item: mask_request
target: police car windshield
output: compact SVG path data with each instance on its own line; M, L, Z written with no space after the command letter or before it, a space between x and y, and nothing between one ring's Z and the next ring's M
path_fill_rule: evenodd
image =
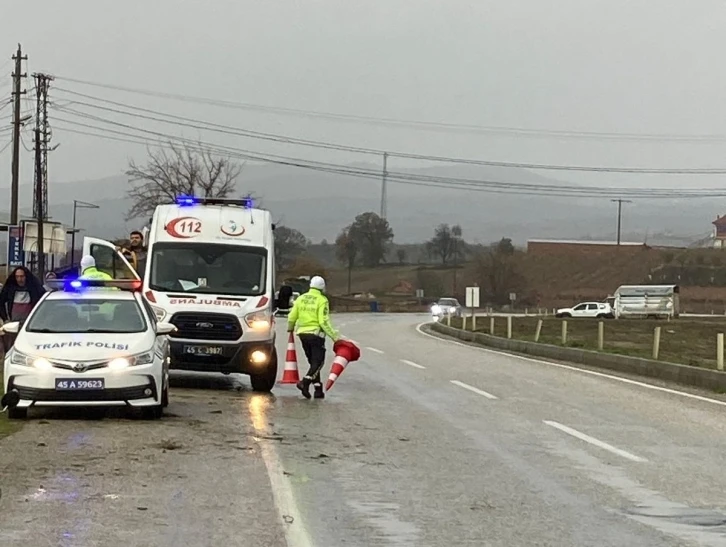
M262 248L223 244L187 242L183 243L158 243L153 245L149 284L150 289L162 292L181 292L203 294L220 294L238 296L258 296L264 294L266 287L266 273L267 251Z
M40 304L26 326L26 332L41 333L138 333L146 331L146 322L138 305L135 300L105 300L101 298L86 299L81 298L72 300L57 300L47 299Z

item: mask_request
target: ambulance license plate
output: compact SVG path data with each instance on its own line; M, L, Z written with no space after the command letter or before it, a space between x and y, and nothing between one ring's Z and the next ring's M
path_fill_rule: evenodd
M223 348L218 346L189 345L184 346L184 353L188 354L197 355L221 355Z
M57 378L55 381L55 389L59 391L86 391L101 390L105 389L105 383L104 379L67 379Z

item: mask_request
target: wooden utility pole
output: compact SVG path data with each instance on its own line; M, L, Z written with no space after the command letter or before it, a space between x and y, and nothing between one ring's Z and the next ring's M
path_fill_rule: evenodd
M622 203L632 203L632 201L619 198L620 199L612 199L611 202L618 202L617 230L617 245L620 246L621 242L621 229L622 207Z
M13 128L13 136L11 194L11 202L10 221L11 225L18 225L19 221L19 165L20 145L21 113L21 96L26 94L26 90L21 89L21 80L27 77L27 73L22 73L22 61L27 60L27 56L22 56L22 49L19 43L17 52L12 58L15 62L15 68L12 76L13 80L13 89L12 94L14 101Z

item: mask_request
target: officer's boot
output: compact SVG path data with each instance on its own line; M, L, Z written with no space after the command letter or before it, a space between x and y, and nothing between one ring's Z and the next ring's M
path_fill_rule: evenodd
M323 391L323 387L321 383L317 383L315 384L314 385L314 398L317 399L324 399L325 395Z
M297 383L296 386L301 392L303 396L307 399L311 399L311 396L309 388L312 382L312 378L305 376L302 380Z

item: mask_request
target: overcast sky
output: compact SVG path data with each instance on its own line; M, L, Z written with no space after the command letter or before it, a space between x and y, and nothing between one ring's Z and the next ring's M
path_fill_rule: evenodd
M726 134L726 73L722 54L726 49L726 4L717 0L440 0L305 0L124 0L34 0L30 2L4 2L0 19L0 101L10 93L10 57L19 41L29 56L28 69L95 82L268 106L386 118L536 129L627 133ZM604 139L535 138L473 131L428 131L414 125L399 127L205 106L90 87L58 79L53 86L139 106L261 131L381 149L506 161L658 167L726 167L725 142L697 144ZM50 157L50 181L93 179L123 172L128 157L144 158L144 147L72 134L59 127L80 127L54 121L53 117L93 124L67 113L51 112L55 143L62 144ZM144 127L246 149L342 163L375 158L273 144L161 125L96 111L100 115ZM549 172L548 176L596 184L717 186L720 177L668 177L582 174L567 175ZM0 152L0 187L9 185L10 148ZM0 150L10 138L5 130L12 108L0 109ZM74 97L51 88L51 98L63 107ZM22 179L32 177L32 157L23 152Z

